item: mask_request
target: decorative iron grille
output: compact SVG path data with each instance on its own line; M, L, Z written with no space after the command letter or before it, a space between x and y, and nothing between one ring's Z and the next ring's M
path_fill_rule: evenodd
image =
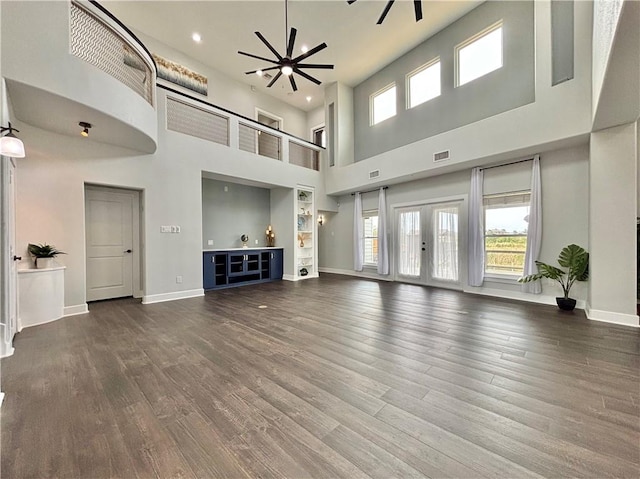
M228 146L229 144L229 120L228 118L183 102L172 98L167 98L167 129Z
M153 106L153 93L155 89L155 77L152 73L152 69L141 55L118 33L98 17L76 3L72 2L70 12L70 47L71 53L103 71L133 90Z
M289 163L318 171L319 171L319 152L313 149L295 142L289 140Z

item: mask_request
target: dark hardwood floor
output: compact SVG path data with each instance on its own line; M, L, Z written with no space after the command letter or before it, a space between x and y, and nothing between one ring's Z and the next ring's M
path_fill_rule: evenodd
M24 330L15 340L16 354L2 361L2 388L6 395L1 411L1 478L192 478L288 478L529 477L640 477L640 330L587 321L582 312L562 313L555 307L526 304L404 284L369 281L332 275L297 283L279 282L206 293L206 297L144 306L132 299L90 304L91 313Z

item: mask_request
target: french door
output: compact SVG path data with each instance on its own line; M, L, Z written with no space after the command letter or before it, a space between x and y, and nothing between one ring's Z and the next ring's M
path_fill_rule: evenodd
M460 283L460 221L461 201L454 202L427 204L396 209L396 231L397 239L395 243L396 265L396 277L401 280L436 286L457 287Z

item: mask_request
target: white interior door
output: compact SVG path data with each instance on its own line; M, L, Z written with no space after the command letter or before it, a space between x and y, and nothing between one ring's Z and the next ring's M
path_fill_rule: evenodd
M87 301L133 296L133 223L134 193L97 189L87 187L85 198L86 229Z
M396 261L396 277L401 280L436 286L445 286L449 287L459 285L460 281L460 230L459 232L461 202L456 202L420 205L396 209L396 239L395 245Z

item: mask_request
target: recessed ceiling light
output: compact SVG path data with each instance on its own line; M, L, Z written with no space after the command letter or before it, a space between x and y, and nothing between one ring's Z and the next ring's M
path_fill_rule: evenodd
M303 44L301 47L302 54L303 53L307 53L308 49L308 48L306 44Z
M312 98L311 96L306 96L306 100L307 102L311 102Z
M256 72L256 76L257 75L261 77L263 76L263 71L261 70L257 70Z
M200 43L202 39L200 34L196 32L195 31L192 35L193 42Z

